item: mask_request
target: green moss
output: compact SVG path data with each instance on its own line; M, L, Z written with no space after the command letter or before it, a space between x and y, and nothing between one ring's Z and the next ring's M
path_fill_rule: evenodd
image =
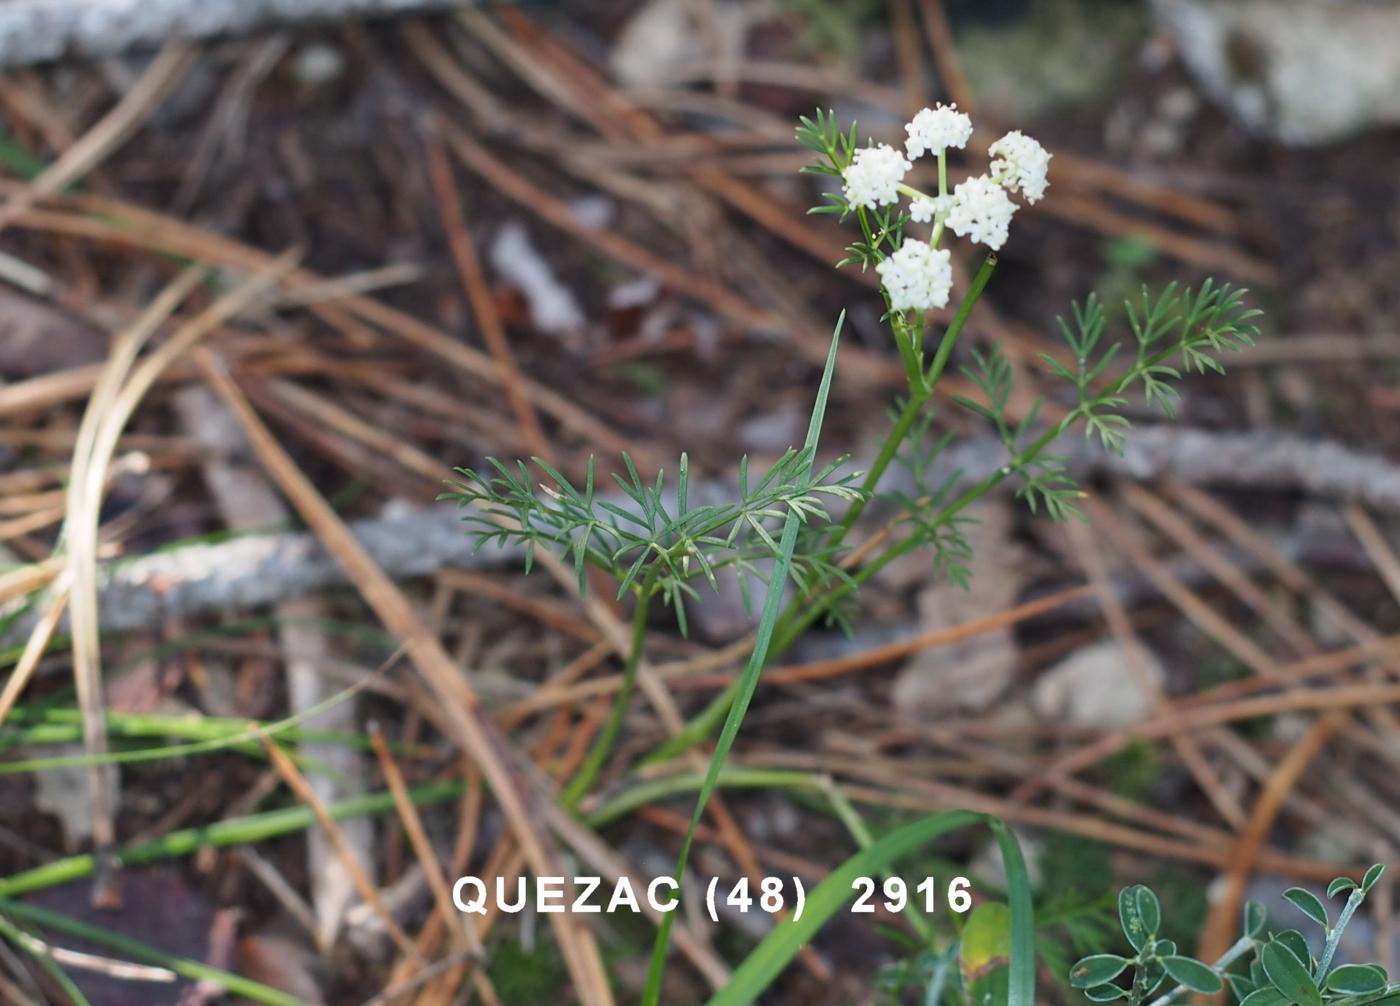
M1130 65L1146 36L1147 26L1140 6L1089 0L1044 0L1033 5L1028 15L994 27L971 27L957 34L958 51L974 92L983 107L992 106L1008 116L1024 120L1065 105L1101 100Z
M1105 761L1104 766L1108 788L1117 795L1135 801L1143 801L1147 798L1151 788L1161 772L1161 765L1157 749L1134 738L1115 755Z
M502 1002L508 1006L534 1006L566 998L568 978L562 958L552 940L541 938L532 949L527 949L519 940L504 939L492 945L488 966L488 974Z
M1195 946L1204 925L1209 907L1206 894L1208 884L1203 876L1193 871L1176 868L1157 871L1147 883L1157 895L1161 905L1162 923L1161 936L1174 940L1186 952Z
M858 66L860 55L860 42L868 22L885 15L886 0L780 0L779 6L799 27L798 43L804 54L829 58L834 57L838 63L851 69Z

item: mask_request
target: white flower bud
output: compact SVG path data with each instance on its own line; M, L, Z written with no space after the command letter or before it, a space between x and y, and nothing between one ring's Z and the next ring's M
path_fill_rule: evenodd
M940 196L938 197L923 197L916 199L911 202L909 213L912 221L921 223L930 222L939 214L946 214L952 205L952 196Z

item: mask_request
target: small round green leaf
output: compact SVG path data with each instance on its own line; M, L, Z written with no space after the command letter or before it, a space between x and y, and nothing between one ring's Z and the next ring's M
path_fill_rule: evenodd
M1084 990L1082 994L1091 1002L1109 1002L1128 997L1128 991L1113 985L1110 984Z
M974 908L963 928L959 954L961 971L966 984L970 985L978 978L1009 963L1011 948L1011 913L1008 906L1000 902L986 901Z
M1149 997L1166 979L1166 972L1159 959L1152 959L1140 966L1137 977L1139 982L1145 989Z
M1149 945L1154 936L1154 932L1145 926L1138 910L1137 893L1141 884L1122 888L1119 895L1119 909L1120 923L1125 936L1135 951L1141 951Z
M1375 864L1366 872L1361 885L1363 893L1368 893L1380 879L1384 873L1386 868L1384 864Z
M1163 939L1156 942L1153 948L1153 952L1157 957L1162 958L1177 955L1177 947L1174 941Z
M1270 981L1288 1002L1300 1006L1322 1006L1323 1000L1317 986L1307 968L1292 950L1282 942L1275 940L1262 948L1260 955L1264 970Z
M1110 982L1125 970L1130 962L1127 958L1109 954L1087 956L1078 961L1070 971L1070 983L1073 988L1087 989L1106 984Z
M1162 957L1162 964L1170 977L1183 986L1193 991L1205 994L1213 994L1220 991L1223 986L1222 978L1206 964L1189 957L1179 956Z
M1303 888L1295 887L1286 890L1283 897L1326 930L1330 924L1326 908L1322 901L1311 892Z
M1377 968L1367 965L1344 964L1333 970L1326 978L1325 985L1327 990L1350 995L1360 995L1380 991L1387 986L1387 978L1384 972Z
M1143 885L1139 885L1136 896L1138 912L1142 923L1149 933L1155 936L1160 926L1161 916L1160 904L1154 892L1149 888Z
M1291 929L1282 931L1274 935L1273 939L1289 948L1298 959L1306 965L1310 965L1312 961L1309 944L1304 936L1297 930Z
M1239 1006L1288 1006L1288 1000L1273 987L1264 987L1253 992L1240 1001Z
M1242 918L1243 933L1246 937L1253 938L1263 929L1267 919L1267 914L1263 906L1255 901L1247 901L1243 907Z
M1336 877L1329 885L1327 889L1327 894L1329 898L1335 897L1338 893L1348 892L1354 889L1358 886L1354 880L1348 877Z
M1222 976L1238 1001L1241 1000L1256 990L1256 985L1247 975L1227 972Z

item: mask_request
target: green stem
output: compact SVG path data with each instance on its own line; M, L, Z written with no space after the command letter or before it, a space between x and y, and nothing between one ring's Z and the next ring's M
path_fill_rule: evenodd
M1038 458L1051 443L1107 400L1120 396L1140 375L1175 355L1179 348L1172 346L1139 363L1093 398L1079 405L1003 466L951 503L938 517L934 526L942 526ZM840 583L824 594L803 604L801 600L793 601L775 629L770 658L782 654L820 615L888 564L918 546L918 540L906 538L894 544L851 576L851 582ZM738 689L732 681L682 732L657 749L647 762L677 755L707 737L726 712ZM916 416L912 399L898 420L867 480L866 489L884 473L900 444L892 437L896 429L906 435ZM864 505L864 501L856 502L836 530L836 541L841 541ZM941 346L930 368L931 374L946 363L947 355ZM979 275L981 287L995 262L989 260Z
M1083 402L979 484L970 488L943 510L933 524L934 529L942 526L1038 458L1045 449L1083 417L1090 414L1107 400L1118 397L1144 372L1156 367L1178 351L1175 346L1138 363L1127 373L1093 398ZM852 575L852 582L838 584L799 614L791 607L788 618L797 618L796 624L780 622L773 649L774 656L782 653L816 618L891 561L907 553L917 542L907 538L892 546L874 560Z
M1249 951L1255 946L1255 942L1251 937L1243 936L1223 954L1211 968L1216 974L1223 975L1226 969L1235 961ZM1189 991L1185 986L1179 986L1169 993L1158 998L1152 1002L1149 1006L1169 1006L1185 997Z
M875 841L863 819L856 808L830 777L823 777L819 782L835 813L845 826L860 850L869 850ZM925 949L932 949L937 937L929 920L919 909L915 900L911 897L905 900L904 913L911 926L921 939ZM887 882L894 874L885 868L880 874Z
M706 706L700 713L689 721L681 732L666 740L643 759L643 764L650 765L671 759L703 742L721 724L738 692L739 682L737 677L728 683Z
M835 543L842 542L863 512L866 504L906 438L944 373L952 351L974 308L984 291L997 264L996 255L988 254L942 339L920 387L911 387L911 395L882 444L875 461L862 483L862 495L849 508L834 532ZM663 743L646 760L647 764L671 758L703 741L724 718L738 691L737 679L715 697L698 716L692 719L681 733ZM844 595L850 588L843 584L826 597L826 602L799 611L800 599L792 602L779 618L770 659L784 652L808 626L828 608L831 602Z
M923 370L916 336L903 313L893 313L891 321L894 338L905 372L906 378L911 388L917 388L922 394Z
M1329 969L1344 930L1364 899L1366 893L1360 886L1352 890L1335 926L1328 932L1323 954L1319 962L1314 978L1317 983L1321 984Z
M637 673L641 660L647 627L648 603L651 597L651 582L637 590L629 645L621 686L616 696L608 719L594 746L577 773L562 793L561 802L566 808L575 809L582 798L591 790L617 739L634 690Z
M926 375L925 381L931 394L942 376L954 345L988 284L998 262L996 254L991 252L986 257L944 336Z
M596 829L614 821L641 807L670 797L694 793L703 785L705 774L701 772L682 772L645 780L620 792L603 805L585 816L586 823ZM822 786L812 774L793 770L748 768L736 766L725 768L718 777L718 786L723 789L746 788L820 791Z
M829 777L794 770L750 768L736 766L725 768L718 778L719 788L753 788L819 795L836 818L842 822L860 849L868 849L875 841L859 811ZM685 772L644 781L617 795L605 805L587 816L586 820L591 827L598 828L623 816L640 807L674 796L697 791L705 779L701 772ZM910 901L908 914L910 925L928 946L932 946L935 935L928 921Z
M936 1006L943 1001L943 992L954 962L958 956L961 945L957 942L952 942L943 953L938 956L927 985L927 989L923 1001L925 1006Z
M739 680L739 687L715 744L672 875L677 886L683 881L688 860L708 799L718 782L725 761L739 733L747 709L757 688L759 677L766 662L801 523L798 513L790 509L785 517L750 655ZM804 470L798 474L804 478L810 474L829 400L841 332L845 316L844 311L836 323L820 384L817 391L804 443ZM674 914L669 912L662 920L655 939L642 1000L645 1006L658 1006Z
M893 461L923 407L934 393L956 343L972 312L988 283L997 263L996 255L990 253L985 260L939 344L933 360L918 386L911 383L910 396L892 428L884 440L873 464L862 484L862 497L853 502L837 528L836 539L838 543L844 539L861 515L887 469Z

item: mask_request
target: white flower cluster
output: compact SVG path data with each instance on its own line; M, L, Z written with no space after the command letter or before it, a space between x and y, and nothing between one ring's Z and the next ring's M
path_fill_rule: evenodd
M1010 221L1017 208L1004 189L988 176L975 176L962 181L954 190L946 219L947 226L957 235L985 245L994 250L1001 248L1007 239Z
M876 269L889 296L892 309L896 311L924 310L947 307L952 285L952 272L949 250L936 249L926 242L907 237L900 248L877 265Z
M950 191L929 197L903 183L913 161L926 154L942 159L949 148L964 149L973 132L972 120L953 105L941 105L920 110L906 125L905 156L885 143L857 150L843 173L844 194L850 206L871 209L898 203L901 193L910 196L909 221L934 224L932 243L907 237L900 248L876 266L894 311L921 310L947 306L952 279L949 253L935 247L945 226L954 233L997 251L1007 242L1010 222L1018 207L1008 193L1017 193L1028 203L1036 203L1045 195L1050 154L1035 140L1018 131L1009 132L989 147L990 173L964 179ZM944 161L940 160L940 186L945 184Z
M897 150L885 144L857 149L843 174L845 197L851 205L869 208L896 203L899 198L898 186L912 166Z
M994 159L991 165L991 177L1011 190L1020 192L1028 203L1034 204L1042 198L1048 185L1047 177L1048 167L1051 156L1038 142L1018 131L1013 131L1006 134L989 148L989 153Z
M974 129L969 116L957 111L956 104L946 106L941 104L934 108L925 108L918 112L905 128L908 135L906 142L906 152L911 160L922 156L925 152L937 156L949 148L964 148Z
M916 198L911 202L909 210L910 217L914 222L925 223L932 221L939 215L946 216L952 206L953 196L941 196L933 198L925 197Z

